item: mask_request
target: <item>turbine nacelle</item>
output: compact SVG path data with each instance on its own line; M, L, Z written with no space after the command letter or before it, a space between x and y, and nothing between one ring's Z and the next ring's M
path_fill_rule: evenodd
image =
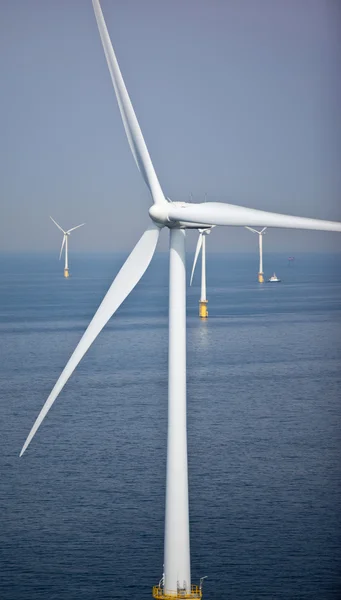
M250 225L262 227L262 233L255 230L260 236L267 227L332 231L341 232L341 224L336 222L269 212L231 204L216 202L212 202L196 204L181 202L168 202L164 204L154 204L149 210L149 214L153 221L160 226L203 229L218 225L225 226L241 226L250 229Z

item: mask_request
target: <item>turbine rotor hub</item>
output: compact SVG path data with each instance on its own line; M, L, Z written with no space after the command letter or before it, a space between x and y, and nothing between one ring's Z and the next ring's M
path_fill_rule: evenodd
M150 207L149 212L149 214L152 220L158 225L163 225L161 226L169 225L168 208L168 204L154 204Z

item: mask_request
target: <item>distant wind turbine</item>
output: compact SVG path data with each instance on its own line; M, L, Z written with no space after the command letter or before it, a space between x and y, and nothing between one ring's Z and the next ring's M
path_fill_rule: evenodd
M263 236L267 227L265 227L260 231L248 226L246 226L246 230L247 229L257 234L258 234L259 240L259 263L258 282L260 283L264 283L263 262Z
M208 318L208 301L206 295L206 236L211 233L211 228L205 228L203 229L198 229L199 233L199 236L196 248L193 264L190 281L190 286L191 286L196 265L200 250L202 250L201 277L201 294L199 304L199 316L202 318Z
M55 224L63 233L63 237L59 258L60 261L62 254L64 246L65 246L65 258L64 273L64 277L67 278L69 277L68 256L68 238L71 232L80 227L84 225L85 225L85 223L81 224L70 229L66 231L64 231L58 223L50 216L51 219Z
M292 216L261 211L224 203L194 203L172 202L165 197L153 166L116 59L98 0L92 0L98 26L124 126L132 153L143 178L149 189L153 203L149 210L150 224L121 268L51 392L35 422L20 453L24 453L48 412L80 361L105 325L137 284L147 269L154 254L161 229L168 228L170 233L169 314L168 393L168 429L164 560L164 576L153 589L154 598L165 600L202 598L202 585L191 585L189 529L186 404L186 307L185 232L187 228L204 229L212 225L253 226L265 226L308 229L317 229L341 232L341 223ZM113 204L112 211L114 226L122 226L120 206Z

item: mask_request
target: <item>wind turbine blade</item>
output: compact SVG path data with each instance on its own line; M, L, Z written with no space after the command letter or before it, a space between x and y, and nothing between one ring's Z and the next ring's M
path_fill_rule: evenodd
M82 224L81 224L68 230L67 229L67 233L69 233L74 230L85 225L85 223L84 223Z
M117 275L99 307L51 392L35 422L29 434L21 451L20 456L24 453L36 432L64 386L83 357L93 342L111 317L140 280L150 263L155 251L159 235L160 229L153 223L144 233L125 262Z
M202 245L203 234L201 233L200 232L196 248L193 265L191 274L190 283L190 287L192 284L192 282L195 269L197 261Z
M59 261L61 258L62 254L65 243L66 238L65 234L64 234L62 243L59 257Z
M64 234L66 233L61 227L52 217L51 215L50 218L54 223Z
M339 222L286 215L258 210L224 203L182 204L170 203L167 208L168 217L170 221L178 221L195 224L216 225L245 226L259 226L300 229L323 230L341 232L341 223Z
M260 232L262 235L264 233L267 228L268 227L263 227L261 231Z
M123 123L130 147L136 163L151 193L154 203L167 203L156 174L146 145L125 85L111 42L100 5L99 0L93 0L93 6L98 27L106 58L120 111Z
M255 233L259 233L258 230L255 229L251 227L247 226L244 227L249 230L250 230L250 231Z

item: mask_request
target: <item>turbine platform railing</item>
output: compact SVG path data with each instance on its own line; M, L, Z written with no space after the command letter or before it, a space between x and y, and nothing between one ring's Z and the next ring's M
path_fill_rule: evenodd
M164 588L159 586L153 586L153 598L161 600L189 599L187 600L202 599L202 588L196 585L192 585L191 590L181 589L175 590L177 591L164 590Z

